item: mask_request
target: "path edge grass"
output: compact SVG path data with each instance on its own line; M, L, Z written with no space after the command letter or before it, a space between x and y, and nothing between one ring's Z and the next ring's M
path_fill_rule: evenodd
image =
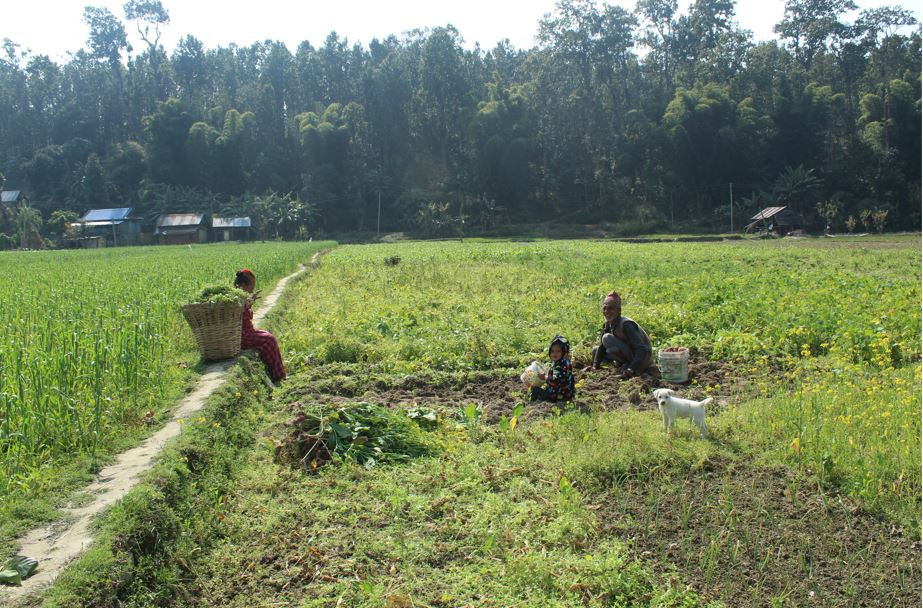
M155 433L170 420L178 402L195 387L205 368L205 364L199 360L198 352L190 352L178 357L178 366L183 368L178 381L164 390L164 396L156 406L151 409L150 424L127 429L117 442L93 455L82 452L70 456L68 462L57 465L46 473L47 489L38 495L6 497L10 504L6 507L11 517L0 517L0 555L6 556L11 555L18 549L23 536L30 530L44 524L49 524L67 518L64 511L69 504L76 504L85 498L84 489L94 478L94 474L101 469L114 463L119 454L138 445Z
M182 556L207 548L221 536L223 499L255 438L266 422L266 404L271 392L260 362L253 355L244 355L228 370L225 383L209 398L205 406L193 419L184 420L184 432L166 447L153 468L144 475L142 481L96 522L96 538L89 550L71 564L37 602L36 598L24 599L18 606L121 606L128 597L147 597L152 604L162 604L181 591L188 572L188 563Z

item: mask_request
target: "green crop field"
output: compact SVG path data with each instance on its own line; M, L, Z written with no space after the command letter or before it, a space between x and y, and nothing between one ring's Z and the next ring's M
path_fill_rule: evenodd
M308 277L292 285L268 323L283 348L291 376L268 398L246 363L232 385L185 432L150 482L114 510L99 546L78 563L46 599L49 606L99 605L448 607L913 605L920 593L921 263L919 236L899 238L636 244L593 241L441 242L343 246L329 251ZM656 348L681 344L691 349L690 383L675 388L687 398L711 397L706 441L683 419L672 437L664 433L650 391L662 383L655 375L621 381L611 368L584 370L602 322L600 299L613 288L622 294L623 312L648 329ZM530 403L517 377L529 360L546 358L547 343L557 333L571 338L578 375L577 402L563 407Z
M755 361L764 356L800 356L807 347L810 356L831 355L860 364L897 365L919 359L919 253L910 246L896 250L789 246L767 243L642 245L594 242L551 242L547 243L418 244L340 248L325 258L325 269L301 290L302 303L281 328L288 348L323 362L362 360L392 372L421 369L488 368L520 364L543 349L554 333L563 333L579 346L590 346L601 323L599 304L603 295L614 288L621 292L624 313L642 323L657 345L682 344L705 351L711 358ZM384 258L395 255L401 259L396 266L385 265Z
M323 247L323 243L254 243L99 250L0 253L0 370L0 511L6 518L17 501L12 498L38 496L55 480L53 471L85 455L106 457L120 440L143 426L145 415L160 414L190 377L188 369L197 361L194 342L178 308L207 284L232 281L236 268L250 266L266 288Z
M435 606L705 605L716 599L734 605L800 605L811 598L830 605L852 605L874 595L873 605L901 605L920 591L914 544L920 538L920 239L884 240L631 244L601 242L431 243L342 247L330 253L319 270L295 288L275 327L297 372L280 397L281 416L322 404L376 403L418 416L428 408L439 415L441 456L375 471L327 468L319 475L291 476L257 449L230 500L229 527L197 583L214 605L268 602L274 595L230 579L242 571L266 578L283 597L312 606L430 605ZM514 379L531 358L544 358L549 338L560 332L573 341L578 368L587 362L601 322L600 300L612 288L621 292L624 312L648 329L656 346L685 345L692 349L696 373L686 395L716 397L708 418L713 437L705 443L685 427L672 441L664 438L647 381L616 382L607 370L581 375L577 399L590 416L530 405ZM314 577L302 578L305 564L260 566L259 554L309 560Z
M587 362L601 322L599 304L603 295L614 288L622 294L624 314L637 320L649 333L656 347L682 344L708 359L733 362L742 373L762 376L763 389L747 396L764 401L737 415L768 419L755 424L763 440L822 472L835 470L847 491L877 504L883 500L919 525L918 506L905 502L920 494L920 264L919 239L860 246L810 241L806 245L759 242L638 245L606 242L454 243L348 247L335 250L325 260L324 268L292 294L291 312L279 323L279 333L294 362L305 360L315 364L360 362L378 374L519 368L541 354L557 332L571 338L577 360ZM384 263L392 255L401 259L395 266Z

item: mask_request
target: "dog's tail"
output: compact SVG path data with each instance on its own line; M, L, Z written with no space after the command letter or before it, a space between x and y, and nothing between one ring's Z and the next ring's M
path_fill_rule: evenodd
M714 400L710 397L700 402L700 403L703 407L707 405L713 401Z

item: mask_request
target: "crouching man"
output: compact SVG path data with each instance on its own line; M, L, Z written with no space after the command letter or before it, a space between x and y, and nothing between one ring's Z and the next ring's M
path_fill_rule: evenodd
M605 322L601 332L600 342L593 350L593 369L598 369L604 361L612 362L621 367L621 376L627 378L640 374L650 367L652 360L652 344L648 335L638 323L621 315L621 302L619 294L614 291L608 294L603 301L602 310Z

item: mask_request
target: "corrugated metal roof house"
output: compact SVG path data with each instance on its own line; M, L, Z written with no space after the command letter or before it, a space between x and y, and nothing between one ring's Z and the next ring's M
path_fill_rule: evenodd
M803 227L804 223L800 217L785 206L766 207L751 218L751 222L746 227L746 233L758 228L760 228L780 234L784 234L788 231Z
M154 234L160 244L187 244L208 242L208 229L204 222L206 214L198 213L174 213L160 215L156 223Z
M138 245L138 237L140 230L140 219L131 217L134 208L107 208L88 210L79 221L80 227L80 238L104 239L106 244L110 246L123 245Z
M230 218L214 217L212 219L213 241L249 240L251 224L251 218L246 217L239 217Z
M102 225L117 225L127 220L134 208L110 208L106 209L94 209L86 212L80 221L84 223L92 223Z
M7 204L14 204L18 202L21 196L21 190L9 190L0 192L0 202Z

